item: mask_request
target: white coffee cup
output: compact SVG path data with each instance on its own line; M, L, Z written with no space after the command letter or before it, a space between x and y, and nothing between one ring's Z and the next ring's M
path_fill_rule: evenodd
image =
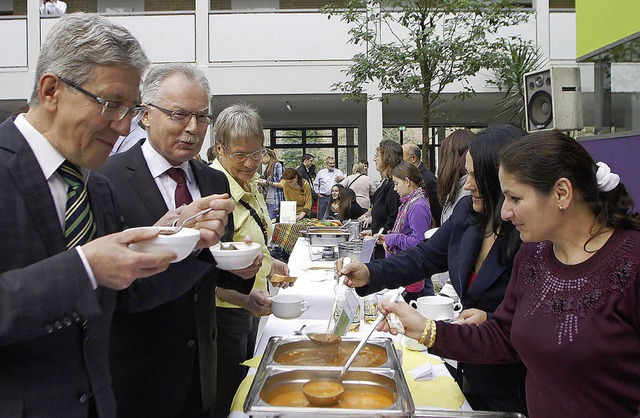
M297 318L303 314L309 307L308 303L300 296L296 295L283 294L279 294L271 297L271 305L272 313L277 317L283 319L292 319Z
M421 314L427 318L434 320L441 320L450 321L455 319L462 310L462 305L459 303L448 297L440 296L423 296L414 301L410 301L410 305L416 309Z

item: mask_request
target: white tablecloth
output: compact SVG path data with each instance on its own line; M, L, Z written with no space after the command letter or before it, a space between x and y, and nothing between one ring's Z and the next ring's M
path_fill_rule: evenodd
M289 320L278 319L272 315L268 317L262 333L256 346L255 355L263 354L271 336L286 335L292 335L294 331L306 325L307 331L322 332L326 330L333 306L335 281L333 270L309 270L309 267L335 267L335 261L311 261L320 258L315 253L322 248L310 247L304 238L299 238L290 257L289 263L290 275L298 278L294 286L279 291L283 294L293 294L302 296L309 303L309 308L300 318ZM433 365L433 376L446 376L450 375L444 364ZM358 332L350 332L348 336L363 336L370 330L370 326L362 322ZM392 337L396 342L400 336L393 337L389 334L375 331L372 336ZM240 412L232 412L230 417L238 418L249 416ZM471 410L466 400L459 410ZM416 405L416 408L430 406L428 405ZM249 374L254 374L256 370L250 369Z

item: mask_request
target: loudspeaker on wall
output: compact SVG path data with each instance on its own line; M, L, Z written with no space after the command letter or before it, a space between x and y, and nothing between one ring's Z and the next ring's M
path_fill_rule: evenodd
M527 131L531 132L541 130L551 129L566 130L578 130L583 128L583 114L581 96L580 72L578 67L552 67L545 70L528 73L524 75L524 83L526 95L526 112Z

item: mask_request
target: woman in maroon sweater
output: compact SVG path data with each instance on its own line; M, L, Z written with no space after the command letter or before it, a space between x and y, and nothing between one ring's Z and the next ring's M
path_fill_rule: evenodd
M561 417L639 417L640 410L640 215L633 213L633 202L625 187L604 163L595 163L587 152L574 140L560 132L547 131L532 134L510 145L503 153L500 170L500 182L505 198L501 215L516 226L524 243L515 259L512 276L504 299L491 320L479 325L460 325L428 320L404 303L384 304L381 310L398 314L408 336L419 340L429 347L432 353L472 363L506 363L522 360L527 367L526 389L529 414L534 418ZM364 277L349 277L348 282L356 284L369 280ZM389 330L388 324L384 322L381 328Z

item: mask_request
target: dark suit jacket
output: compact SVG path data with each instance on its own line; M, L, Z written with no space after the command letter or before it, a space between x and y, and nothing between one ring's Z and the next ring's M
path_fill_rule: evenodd
M412 283L415 279L415 271L425 272L427 277L440 272L449 271L451 282L460 298L465 309L474 308L480 309L489 313L489 318L503 299L511 274L511 269L499 263L497 255L498 245L493 245L474 281L467 291L467 284L475 265L475 261L482 245L483 235L474 224L478 215L472 209L471 196L464 196L455 207L452 215L429 240L424 241L417 246L389 258L374 261L368 265L371 275L370 285L356 290L362 296L386 288L393 288ZM522 364L514 365L464 365L465 374L475 390L486 396L524 397L524 378L526 371Z
M118 417L172 417L177 415L187 395L195 365L199 364L199 372L204 410L212 407L215 396L216 357L215 342L215 288L219 273L209 251L204 249L198 256L193 255L178 263L172 264L166 272L166 281L154 279L137 281L129 288L118 293L118 303L112 324L110 353L115 395L118 400ZM132 227L154 224L168 209L146 163L139 143L125 153L112 156L102 170L112 184L117 195L126 225ZM224 175L203 163L192 160L190 164L202 196L229 193L228 181ZM167 294L162 295L163 288L170 288L176 298L158 306L158 300L167 300ZM233 219L230 215L225 240L232 240ZM240 283L241 279L224 271L227 279ZM181 286L179 293L175 294L177 283Z
M109 325L115 302L115 292L104 288L93 289L80 257L75 249L67 251L62 230L48 184L30 147L10 118L0 125L0 228L2 235L0 246L0 415L4 418L53 416L87 418L90 396L95 401L100 417L115 417L115 403L111 388L107 351ZM86 183L99 236L117 231L122 227L111 187L101 174L92 171Z
M422 177L427 193L433 220L436 226L440 226L440 221L442 213L443 208L440 204L437 193L437 179L435 175L421 162L418 167Z

